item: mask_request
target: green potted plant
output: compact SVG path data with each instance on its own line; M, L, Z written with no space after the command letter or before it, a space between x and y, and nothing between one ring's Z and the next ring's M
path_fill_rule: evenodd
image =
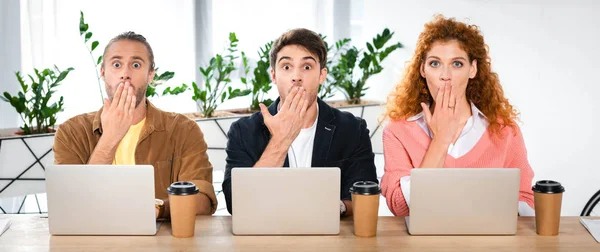
M327 36L320 34L321 37L327 49L327 53L328 57L327 61L326 66L328 70L328 75L325 82L319 87L318 96L321 100L331 99L335 94L336 90L335 82L332 76L331 71L333 65L334 59L338 59L340 53L342 53L349 43L351 39L347 38L341 39L335 42L335 52L333 49L334 47L329 45L327 41Z
M272 41L265 44L258 52L258 60L251 76L249 76L250 68L248 59L244 52L241 53L242 60L244 68L244 77L241 78L241 82L246 85L246 90L250 90L251 101L249 109L250 112L255 112L260 110L259 104L262 103L267 106L269 106L275 101L265 97L272 88L272 82L270 72L270 65L269 54L274 41Z
M235 33L229 33L229 43L224 54L217 54L209 60L209 64L205 67L200 67L199 69L203 77L203 84L204 88L202 89L193 81L192 86L194 94L192 98L198 103L199 109L203 118L209 118L215 116L215 111L219 105L225 101L236 97L245 96L249 94L252 90L245 90L235 89L230 85L232 81L230 77L233 72L237 70L234 61L238 58L237 53L238 40Z
M54 127L57 120L57 113L63 110L63 96L59 97L58 101L51 102L51 99L57 88L73 68L69 68L62 72L58 67L54 66L54 69L45 69L41 71L34 69L35 76L29 75L30 84L22 77L20 72L16 72L16 77L20 84L22 90L15 95L4 92L0 99L11 104L20 116L23 122L22 130L16 134L24 135L50 133L55 131Z
M385 46L390 40L393 37L394 33L385 28L381 34L377 34L372 40L372 43L368 42L366 44L367 50L360 50L353 46L341 53L339 59L330 67L329 72L332 80L331 84L342 92L346 98L347 103L352 105L361 104L361 98L364 96L367 89L366 83L369 78L379 73L383 70L381 63L391 53L397 49L404 47L400 42L398 42L389 46ZM338 47L338 43L336 43L337 52L343 49L344 42Z

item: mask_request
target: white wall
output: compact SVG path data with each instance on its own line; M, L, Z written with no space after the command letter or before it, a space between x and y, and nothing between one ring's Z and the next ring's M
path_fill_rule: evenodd
M2 97L4 92L8 92L14 96L20 87L13 72L21 70L20 34L19 24L20 18L19 12L20 8L19 4L19 0L0 1L0 55L2 55L0 58L0 94ZM18 126L20 120L13 107L8 103L0 100L0 129L5 128L13 128Z
M501 0L479 1L466 0L449 3L441 1L365 1L362 37L367 40L387 26L396 33L395 39L400 41L407 47L394 55L386 62L387 67L382 74L369 81L370 88L367 97L378 99L381 93L388 93L401 77L404 62L408 61L414 50L417 38L423 28L423 24L431 20L433 15L437 13L479 25L490 48L493 68L498 74L509 99L521 112L522 128L528 150L529 160L536 174L534 180L551 179L561 182L566 189L563 200L562 215L579 215L586 202L600 187L600 157L597 145L600 140L600 135L596 129L600 113L594 111L600 107L598 75L600 54L597 43L600 39L599 21L596 14L600 12L600 3L589 1L523 1L519 4L511 4Z

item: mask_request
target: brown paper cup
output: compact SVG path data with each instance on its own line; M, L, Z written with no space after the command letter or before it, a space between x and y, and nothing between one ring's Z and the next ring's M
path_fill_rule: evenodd
M169 195L170 211L172 231L172 236L180 238L186 238L193 237L195 228L196 206L196 194L191 195Z
M378 213L380 194L368 195L356 194L352 194L353 220L354 218L354 232L356 236L363 237L372 237L376 236L377 230Z
M534 192L535 215L536 227L536 231L538 235L547 236L555 236L559 234L560 218L562 198L563 193L542 193Z

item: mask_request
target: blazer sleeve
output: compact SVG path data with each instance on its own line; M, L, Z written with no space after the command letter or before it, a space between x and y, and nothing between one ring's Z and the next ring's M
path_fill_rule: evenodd
M240 127L239 121L232 124L228 133L228 139L226 149L227 156L226 159L226 164L223 182L222 185L223 192L226 200L227 209L230 214L233 214L231 183L231 172L233 168L240 167L253 167L255 163L245 148L244 143L242 136L242 131Z
M359 181L369 181L378 182L374 160L374 154L372 150L372 146L371 141L365 120L361 119L359 129L360 134L358 147L353 152L350 158L348 167L342 170L341 200L351 200L351 195L349 191L354 182Z

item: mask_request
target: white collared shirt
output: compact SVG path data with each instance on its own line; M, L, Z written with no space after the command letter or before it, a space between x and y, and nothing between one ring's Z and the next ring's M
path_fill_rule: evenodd
M487 117L471 102L471 106L472 116L467 121L460 135L455 143L450 145L448 149L448 154L454 158L458 158L471 151L486 131L489 124ZM407 121L415 121L428 136L433 139L433 136L426 122L424 111L407 119ZM400 178L400 184L406 203L410 208L410 176L405 176ZM521 216L533 216L535 213L533 209L525 202L519 200L518 211Z
M467 121L456 143L451 143L448 149L448 154L455 158L459 158L469 152L477 143L486 130L489 124L485 115L472 103L471 104L472 116ZM425 132L429 137L433 139L433 135L427 125L425 116L423 112L407 119L407 121L415 121Z

